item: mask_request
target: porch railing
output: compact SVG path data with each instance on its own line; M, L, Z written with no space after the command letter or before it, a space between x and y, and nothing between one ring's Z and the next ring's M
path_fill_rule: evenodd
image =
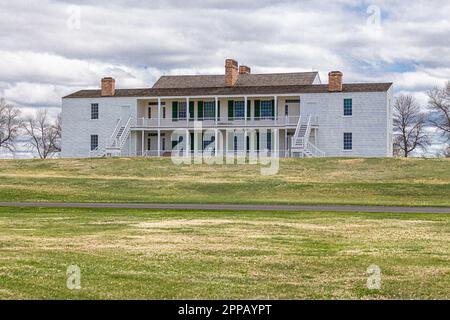
M161 118L159 122L161 127L175 128L184 127L194 127L194 120L203 122L203 126L218 127L224 127L232 125L237 126L291 126L294 128L297 126L300 116L281 116L277 117L253 117L245 119L244 117L234 117L230 118L226 117L219 117L216 124L216 118L210 117L206 117L193 119L179 118L177 119ZM147 128L153 128L158 127L158 118L146 118L142 117L136 119L136 120L132 127ZM311 115L311 123L314 127L319 124L319 118L315 115Z

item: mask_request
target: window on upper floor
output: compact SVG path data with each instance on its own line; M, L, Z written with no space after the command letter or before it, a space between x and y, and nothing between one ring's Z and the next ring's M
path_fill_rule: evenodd
M148 118L151 119L152 117L152 107L148 107Z
M97 149L98 147L98 135L91 135L90 140L90 145L91 151L93 151Z
M344 99L344 116L352 116L352 99Z
M274 115L274 105L273 101L269 100L265 100L261 101L261 119L273 119Z
M99 119L99 108L98 104L91 104L91 119Z
M186 119L187 115L187 105L186 101L181 102L175 101L173 101L172 104L172 121L176 121L184 119Z
M234 104L234 119L244 119L245 115L245 102L243 101L235 101Z
M209 102L204 102L203 117L204 119L208 120L215 119L215 102L213 101L207 101Z
M343 136L343 144L344 150L352 150L352 133L345 132Z
M216 103L213 101L208 101L202 102L204 101L199 101L197 105L198 109L198 119L205 120L214 120L216 116Z
M178 105L178 118L181 119L186 119L187 117L187 106L186 102L179 102Z
M288 116L289 114L289 106L287 105L285 105L285 116Z

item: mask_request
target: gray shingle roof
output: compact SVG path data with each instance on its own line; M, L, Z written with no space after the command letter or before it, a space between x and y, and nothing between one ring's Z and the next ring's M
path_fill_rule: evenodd
M114 97L173 97L196 96L249 95L260 95L293 94L316 93L328 93L328 85L282 85L260 86L245 86L223 87L206 87L184 88L166 88L162 89L158 88L126 89L116 89ZM392 85L392 83L361 83L357 84L343 84L343 92L386 92ZM101 90L80 90L63 98L101 98Z
M304 72L302 73L287 73L265 74L240 74L235 85L237 87L270 86L277 85L277 86L300 85L312 85L318 74L317 72ZM182 75L180 76L163 76L157 81L153 87L158 89L189 88L198 88L225 87L225 75Z

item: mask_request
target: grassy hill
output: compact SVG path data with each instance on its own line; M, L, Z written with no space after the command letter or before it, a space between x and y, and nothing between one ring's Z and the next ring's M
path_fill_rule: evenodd
M445 159L344 159L340 158L322 159L281 159L279 174L272 176L263 176L260 171L261 167L256 165L174 165L170 159L144 158L99 158L94 159L28 160L8 160L0 161L0 201L51 201L100 202L209 203L283 204L354 204L420 206L450 206L450 161Z
M448 299L450 224L449 215L431 214L302 212L229 212L213 211L32 208L1 207L0 212L0 299L46 298L51 299L268 299ZM435 159L281 159L279 175L262 176L258 165L202 165L176 166L168 159L87 159L0 161L0 201L55 201L211 203L304 203L450 206L450 161ZM81 270L81 290L69 290L66 286L66 268L76 264ZM380 290L367 290L368 267L373 264L379 266L382 273L382 286Z

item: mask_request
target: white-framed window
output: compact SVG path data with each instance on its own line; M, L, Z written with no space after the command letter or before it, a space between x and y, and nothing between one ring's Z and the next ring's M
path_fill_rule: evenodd
M245 102L243 101L235 101L234 104L234 119L240 120L238 119L244 119L245 115Z
M208 102L204 102L203 118L206 119L215 119L215 102L213 101L206 101Z
M90 138L90 147L91 151L93 151L97 149L98 147L98 135L91 135Z
M343 113L344 111L344 116L352 116L352 99L344 99L344 106Z
M343 135L343 149L347 151L348 151L352 150L353 146L353 139L352 133L348 132L345 132Z
M99 119L99 108L98 104L91 104L91 119L94 120Z
M273 102L269 100L265 100L261 101L261 119L273 119L274 116L273 111Z
M187 106L186 102L179 102L178 105L178 118L181 119L186 119L187 115Z

